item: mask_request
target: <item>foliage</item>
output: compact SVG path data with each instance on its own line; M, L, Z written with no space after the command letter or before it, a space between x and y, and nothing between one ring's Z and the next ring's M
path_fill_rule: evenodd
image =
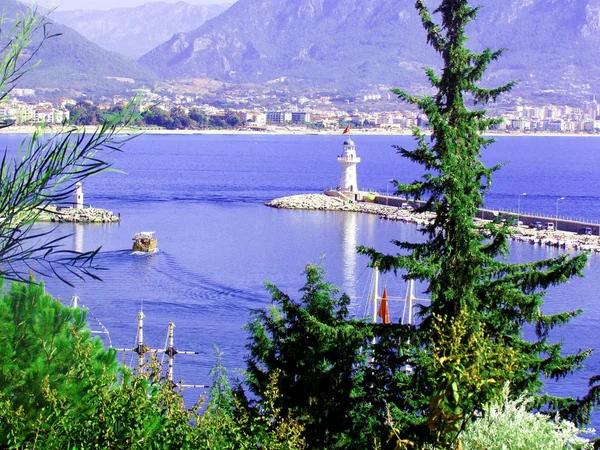
M508 385L503 390L502 397L484 408L481 416L467 425L461 437L462 444L464 450L501 450L505 449L520 450L542 449L547 450L582 449L592 449L590 442L578 436L580 432L593 432L593 430L578 430L574 424L566 420L562 420L556 415L554 419L546 414L529 412L533 399L522 395L518 399L510 400Z
M308 265L306 269L306 284L301 290L303 298L299 301L294 300L271 284L267 285L276 305L266 310L254 311L251 322L246 326L249 333L247 368L247 382L251 391L260 398L266 398L273 375L277 373L276 384L279 394L274 404L280 410L283 417L295 416L305 428L303 435L309 448L367 448L374 444L368 441L378 434L367 431L374 422L379 423L383 422L365 400L366 353L364 349L372 335L370 328L362 321L348 319L349 298L345 295L338 296L336 288L323 280L323 269L319 266Z
M275 405L279 400L280 395L277 388L279 373L273 373L267 384L264 400L252 408L248 406L243 392L239 389L235 392L230 388L225 368L220 363L213 368L213 382L210 398L205 412L198 418L197 427L200 438L199 443L202 448L228 449L235 450L245 448L263 448L273 450L298 450L306 448L304 440L301 436L303 428L294 418L282 416L280 409Z
M197 129L214 128L218 129L225 128L237 128L245 124L236 113L229 112L224 116L208 116L203 113L197 108L193 108L187 112L184 108L178 107L174 108L169 112L157 106L153 106L142 113L139 125L154 126L159 126L168 129Z
M153 72L128 58L118 54L104 50L91 42L69 27L55 22L48 17L52 17L52 12L41 8L28 9L24 3L11 0L3 0L2 5L6 25L12 22L13 18L18 17L17 21L31 15L38 17L37 21L42 27L32 33L29 39L29 43L23 55L34 56L32 60L41 62L35 70L30 72L21 80L23 86L35 88L56 88L73 91L83 91L90 95L109 95L146 84L151 86L157 79ZM134 80L135 84L119 81L114 77L121 77ZM47 40L48 36L59 36L63 38Z
M91 340L85 323L86 315L84 310L67 308L45 293L43 284L37 284L30 279L30 283L13 283L8 292L4 292L0 298L0 401L0 445L7 445L18 440L29 440L42 427L46 427L47 412L52 409L53 400L46 394L53 392L77 414L85 412L84 403L91 390L105 389L116 381L117 367L114 350L106 352L99 340ZM81 371L80 354L86 356L85 377Z
M489 64L500 57L502 50L476 53L466 47L465 26L477 17L478 8L470 7L468 0L442 0L433 13L441 16L440 24L436 23L424 1L417 0L416 5L430 44L444 61L440 76L428 68L426 74L437 93L433 96L412 96L399 89L394 90L400 99L416 106L427 115L431 131L430 138L415 128L416 148L412 150L398 147L399 154L425 167L425 175L411 184L396 184L398 194L425 201L420 210L434 210L436 218L421 230L427 239L425 243L395 242L401 251L395 255L387 255L362 247L359 251L370 256L372 265L384 270L405 271L405 278L427 281L431 305L423 309L422 321L410 338L412 345L431 354L431 358L419 360L424 366L415 367L414 375L426 390L415 397L413 416L426 420L428 435L424 435L422 424L399 424L401 437L410 441L430 440L441 446L454 446L458 435L478 410L498 396L506 380L510 382L515 394L526 392L538 393L542 386L541 377L560 379L578 368L589 352L584 350L575 355L561 356L561 344L548 344L548 334L554 327L566 324L578 311L545 316L541 311L545 289L581 274L587 260L586 255L564 256L531 263L511 264L507 262L509 226L499 222L477 227L473 220L491 183L492 173L500 167L486 168L480 160L481 151L494 142L481 134L498 121L487 118L484 110L466 108L466 101L485 104L512 88L513 82L491 90L477 86ZM574 400L539 395L532 406L561 411L579 422L587 419L576 413L579 406ZM523 329L529 323L537 330L534 343L523 339Z
M206 410L202 413L202 403L186 410L182 397L174 385L163 377L160 365L154 357L136 376L128 368L117 368L114 350L105 351L100 340L90 340L90 332L85 326L85 310L67 308L44 293L44 286L31 281L27 283L14 283L0 300L0 447L57 449L72 448L185 449L209 448L232 449L263 447L274 450L293 450L306 448L300 436L302 429L293 418L282 419L275 403L278 397L275 374L271 380L264 400L251 409L235 395L229 387L224 368L220 364L214 368L215 378Z
M103 121L103 115L100 109L90 101L79 101L74 105L66 105L66 109L70 112L71 123L78 125L97 125Z

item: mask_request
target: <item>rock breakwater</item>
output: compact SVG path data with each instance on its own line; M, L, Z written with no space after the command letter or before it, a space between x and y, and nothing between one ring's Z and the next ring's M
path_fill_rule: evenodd
M316 210L339 211L365 212L375 214L380 214L385 213L385 209L381 209L381 205L378 205L366 203L345 201L339 198L323 195L325 194L302 194L275 199L264 204L270 207L288 209Z
M434 213L415 213L412 208L401 208L366 202L351 202L322 194L302 194L275 199L264 204L276 208L308 210L336 211L359 212L379 215L383 219L422 225L429 222L435 217ZM521 227L514 227L512 239L516 241L537 245L543 245L574 250L591 251L600 253L600 236L582 235L570 232L539 230ZM476 224L482 224L486 222L480 219L475 219Z
M43 222L56 222L61 223L65 222L78 223L112 223L120 221L120 217L109 211L103 209L90 207L77 209L78 208L65 208L49 207L38 217L38 221Z
M411 208L403 209L399 209L398 207L366 202L351 202L322 194L303 194L279 198L265 203L265 205L276 208L310 210L336 211L359 212L378 215L384 219L400 221L420 224L428 222L434 217L434 213L415 213Z

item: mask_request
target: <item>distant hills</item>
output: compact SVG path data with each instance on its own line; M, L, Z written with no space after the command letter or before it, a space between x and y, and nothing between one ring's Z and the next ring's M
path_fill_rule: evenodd
M50 33L60 33L60 36L49 39L42 47L34 60L40 60L39 66L25 75L19 82L19 87L43 88L73 90L90 94L121 91L128 87L145 85L152 86L156 79L156 75L149 69L126 57L104 50L67 26L56 23L52 23L49 27ZM4 10L4 15L8 21L12 21L15 16L25 10L25 6L13 0L0 0L0 9ZM31 49L41 38L39 32L35 37Z
M309 86L326 86L344 90L380 85L399 86L409 89L418 89L427 85L421 69L425 65L437 66L440 60L426 44L425 35L414 8L414 0L239 0L225 12L192 31L178 34L140 58L140 62L163 78L211 78L235 82L265 82L283 77L290 85ZM551 89L562 91L581 89L600 90L600 0L483 0L479 18L470 28L471 46L480 49L484 46L509 48L499 63L494 63L490 68L488 82L494 84L520 78L520 91L539 92Z
M171 38L175 33L186 32L197 28L210 19L225 11L231 5L192 5L181 1L177 3L155 2L132 8L117 8L104 11L94 10L54 11L51 16L54 20L72 28L90 40L106 50L116 52L135 59Z
M422 66L439 66L440 59L426 43L425 34L414 8L414 0L239 0L226 10L224 6L195 6L182 2L171 4L156 2L139 7L100 11L54 12L52 20L70 22L105 47L136 55L163 39L167 40L146 53L137 62L102 48L67 26L54 22L52 31L63 35L47 42L38 55L43 63L19 82L22 87L69 89L89 93L113 92L134 86L153 86L157 79L206 78L235 83L265 83L299 89L320 88L336 90L341 93L354 93L362 89L396 86L416 93L428 89ZM600 93L600 0L481 0L480 18L469 27L470 46L478 50L486 46L509 49L500 61L491 65L485 83L495 85L515 79L521 80L516 95L566 97ZM9 19L25 7L14 0L0 0L0 5Z

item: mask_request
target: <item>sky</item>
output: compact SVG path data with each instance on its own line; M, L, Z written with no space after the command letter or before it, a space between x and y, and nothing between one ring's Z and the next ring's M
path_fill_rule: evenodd
M72 10L76 9L93 10L104 10L119 7L132 7L137 6L154 1L165 1L169 3L174 3L180 0L39 0L35 1L30 1L30 3L34 3L41 6L50 8L55 6L60 10ZM236 0L182 0L187 3L200 5L205 4L227 4L234 3Z

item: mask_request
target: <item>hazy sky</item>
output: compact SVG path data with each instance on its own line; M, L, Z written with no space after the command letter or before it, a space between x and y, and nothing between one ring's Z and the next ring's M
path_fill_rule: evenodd
M59 10L65 10L84 9L88 10L109 9L119 7L129 7L138 6L143 4L152 2L154 0L44 0L32 1L30 0L31 3L35 3L41 6L48 7L56 6ZM183 0L186 2L192 4L230 4L235 2L235 0ZM179 0L159 0L171 3L177 2Z

